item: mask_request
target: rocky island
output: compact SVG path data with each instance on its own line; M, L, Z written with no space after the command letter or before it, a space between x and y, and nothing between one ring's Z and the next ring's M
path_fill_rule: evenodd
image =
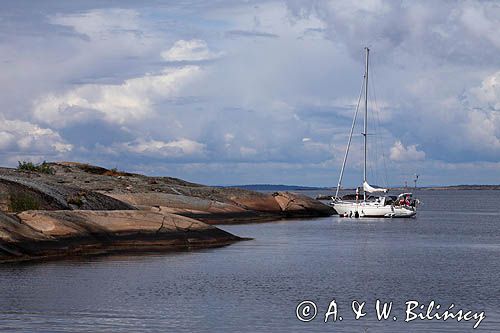
M309 197L288 192L263 193L236 188L209 187L169 177L152 177L75 162L57 162L29 168L0 168L0 262L54 258L78 255L133 251L164 251L223 246L243 239L212 225L216 224L262 222L286 218L328 216L334 213L333 209Z

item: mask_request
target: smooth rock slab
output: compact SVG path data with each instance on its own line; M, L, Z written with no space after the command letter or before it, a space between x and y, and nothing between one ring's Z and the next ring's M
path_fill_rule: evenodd
M237 223L259 221L276 219L281 217L281 210L272 196L268 196L276 206L274 213L251 210L242 205L238 205L233 202L229 203L189 196L149 192L151 193L107 193L106 195L144 210L150 210L181 215L199 220L211 224L220 224Z
M193 248L223 246L243 239L217 228L190 218L164 212L142 211L101 211L76 210L72 211L28 211L12 215L0 214L0 262L39 259L88 254L95 254L115 252L185 250Z
M166 212L198 219L210 224L239 223L275 220L282 218L331 216L334 212L332 208L316 200L306 196L290 192L277 192L273 194L269 194L245 191L240 192L232 188L230 194L225 198L228 202L222 202L215 200L210 200L191 196L152 192L146 193L106 193L106 195L141 209Z
M300 217L305 216L309 217L314 216L329 216L335 213L334 212L333 208L326 205L317 200L313 199L309 197L291 192L277 192L273 194L274 198L279 205L281 209L285 216L292 217Z

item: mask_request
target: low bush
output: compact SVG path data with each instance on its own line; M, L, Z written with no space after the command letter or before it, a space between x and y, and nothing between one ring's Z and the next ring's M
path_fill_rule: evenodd
M17 169L19 170L26 171L38 172L48 174L54 174L54 171L52 167L45 161L41 163L37 164L36 164L32 162L22 161L18 161L18 165Z

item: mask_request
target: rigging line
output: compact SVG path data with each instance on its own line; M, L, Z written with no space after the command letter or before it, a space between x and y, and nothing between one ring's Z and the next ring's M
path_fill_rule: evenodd
M375 108L376 112L375 111L376 117L376 123L378 128L381 128L380 124L379 113L378 109L376 93L374 80L375 76L373 73L373 69L371 69L372 81L372 89L374 97ZM388 179L387 166L386 159L387 161L386 155L384 150L384 146L382 146L381 153L382 151L383 172L384 180L383 178L384 184L385 182L384 187L388 188Z
M377 134L375 138L375 149L374 149L376 157L374 160L376 163L376 178L378 182L382 181L382 184L380 182L379 185L383 185L385 186L383 187L387 187L382 175L382 172L378 172L380 171L380 156L381 156L380 152L384 153L383 152L383 144L382 146L380 137L382 132L381 127L379 123L379 110L377 102L376 104L376 100L375 95L373 101L374 106L374 110L375 110L373 118L374 121Z
M361 100L364 90L364 81L365 79L363 77L363 81L361 87L360 92L357 103L355 113L353 119L348 142L345 153L342 165L338 183L335 195L335 199L336 198L338 197L338 193L341 186L342 181L346 163L352 138L353 132L355 126Z
M370 158L370 169L372 177L372 181L378 184L379 179L378 176L378 167L377 169L378 161L378 156L379 156L378 152L379 140L378 136L379 130L375 123L373 134L375 140L372 140L370 146L370 153L371 151ZM373 123L374 117L372 113L371 112L369 116L371 121L371 123ZM375 109L374 104L370 99L370 104L373 111ZM369 93L370 98L372 97L371 93Z
M375 140L370 140L369 147L369 162L370 162L368 167L370 172L371 178L372 183L375 183L379 185L378 170L377 166L378 164L378 155L379 157L378 150L379 140L378 136L379 130L374 122L375 118L372 112L376 111L373 101L371 89L369 92L369 101L370 107L372 111L368 115L370 123L374 124L372 134ZM373 83L369 86L372 88Z

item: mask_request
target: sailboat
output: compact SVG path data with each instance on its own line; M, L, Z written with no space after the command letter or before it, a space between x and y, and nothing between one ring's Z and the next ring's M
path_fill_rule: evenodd
M369 184L367 180L367 140L368 136L367 131L368 123L368 82L369 48L365 47L366 54L364 80L363 82L364 98L364 119L363 134L364 157L363 172L362 195L361 197L357 187L355 196L346 196L342 198L338 197L340 189L354 129L359 108L359 101L356 109L351 128L348 142L341 169L336 192L331 204L340 216L349 217L412 217L416 215L417 211L418 200L413 198L412 193L402 193L397 196L393 196L383 195L379 196L371 195L373 193L387 193L388 189L376 187Z

